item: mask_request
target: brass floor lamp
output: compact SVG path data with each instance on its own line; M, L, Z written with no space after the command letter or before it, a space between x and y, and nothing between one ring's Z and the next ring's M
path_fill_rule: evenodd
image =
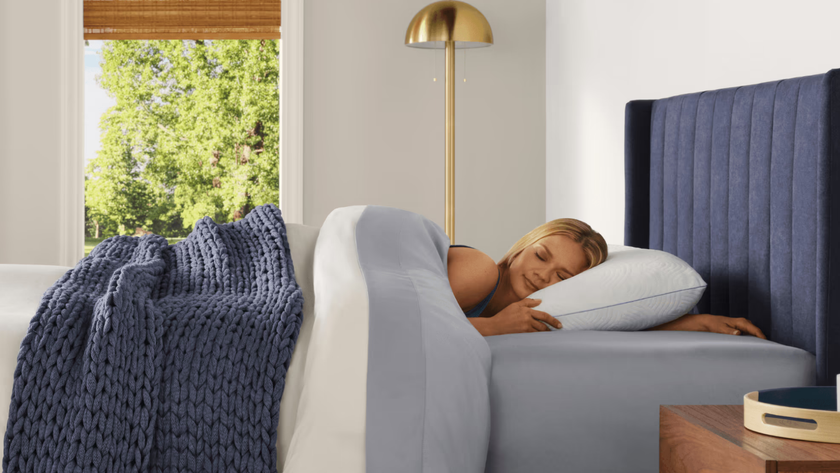
M433 49L445 48L446 63L445 70L445 232L454 244L454 169L455 149L454 145L455 133L455 49L485 47L493 44L493 36L491 28L483 14L471 5L458 1L439 1L426 6L415 15L408 27L404 43L410 47Z

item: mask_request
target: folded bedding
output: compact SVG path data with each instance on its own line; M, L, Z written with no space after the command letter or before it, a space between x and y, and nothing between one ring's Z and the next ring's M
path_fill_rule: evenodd
M341 471L349 473L410 472L484 472L490 428L489 385L490 353L487 344L464 316L448 284L446 259L450 240L437 225L414 213L378 206L362 206L337 209L329 215L320 231L314 257L315 318L310 340L294 435L285 461L285 472Z
M62 266L32 265L9 265L0 265L0 431L5 432L9 413L8 404L12 395L14 372L17 366L17 358L21 343L27 333L29 325L39 306L45 291L63 276L71 268ZM2 454L2 444L0 444L0 454Z
M0 269L0 399L7 403L11 399L12 385L18 352L22 341L46 291L67 272L74 268L61 266L1 264ZM293 433L301 388L309 337L314 319L313 306L314 302L313 287L313 258L319 227L296 224L286 224L291 257L294 264L295 276L304 297L302 324L285 380L285 386L280 405L280 416L277 429L277 471L282 472L285 456ZM9 411L5 406L0 411L0 430L5 432ZM0 457L3 446L0 442Z
M115 237L103 242L47 290L21 344L5 435L3 471L273 471L276 463L276 439L279 405L287 369L300 326L303 295L296 283L282 216L276 207L269 205L256 208L245 219L220 226L208 218L200 220L188 238L171 247L161 236L152 235L141 238Z
M278 210L258 208L242 221L227 226L201 221L189 239L169 247L161 237L117 238L101 245L74 269L58 268L46 275L26 266L27 277L4 265L0 274L16 274L32 297L16 298L7 293L3 320L12 324L10 346L21 346L21 364L17 372L5 452L10 471L42 471L80 463L102 469L138 470L172 464L182 471L273 471L298 472L484 472L490 432L490 353L486 342L465 318L449 287L446 266L449 240L440 228L418 214L380 207L352 207L334 211L321 229L294 225L283 231ZM73 366L65 375L53 376L49 362L30 366L29 359L42 360L56 345L81 348L56 358L61 366ZM254 231L249 252L234 252L229 241ZM240 340L224 364L214 358L230 337ZM220 380L223 393L233 386L233 397L211 395ZM84 330L56 331L49 328L67 322ZM138 386L152 395L124 398ZM11 376L14 352L1 363ZM301 294L308 297L303 302L303 323L299 322ZM262 227L245 229L259 217ZM60 389L37 380L55 380ZM38 305L38 297L57 278ZM280 380L287 382L283 391L277 389ZM283 322L273 326L259 320ZM68 301L78 301L70 312Z

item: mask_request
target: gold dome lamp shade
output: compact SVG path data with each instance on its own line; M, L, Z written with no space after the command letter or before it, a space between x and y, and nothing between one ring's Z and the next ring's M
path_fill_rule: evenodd
M490 26L483 14L473 6L461 1L439 1L428 5L419 11L411 21L406 32L405 45L410 47L432 49L445 49L445 227L445 232L454 244L454 127L455 65L455 49L485 47L493 44L493 34Z

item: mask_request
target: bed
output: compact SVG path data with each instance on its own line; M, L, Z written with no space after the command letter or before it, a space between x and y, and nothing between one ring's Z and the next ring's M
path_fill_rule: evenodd
M288 225L288 239L297 279L304 296L304 317L281 400L276 450L279 471L412 472L644 472L657 470L659 404L738 404L745 392L784 386L831 384L840 367L840 337L838 270L840 219L831 217L840 210L840 74L832 70L827 74L627 104L626 113L626 245L669 251L693 265L709 284L697 311L747 317L770 336L771 341L706 333L561 331L480 338L462 315L445 279L448 239L440 228L414 213L371 206L338 209L321 228ZM9 399L17 349L42 292L69 268L0 265L0 315L4 352L0 354L0 397Z
M625 245L668 251L692 265L709 285L697 308L698 312L749 318L768 335L771 341L706 333L650 332L568 332L488 337L494 362L491 380L492 426L487 472L650 472L658 469L658 405L663 404L740 404L745 392L776 387L834 383L840 362L840 232L840 69L819 75L628 103L625 112Z

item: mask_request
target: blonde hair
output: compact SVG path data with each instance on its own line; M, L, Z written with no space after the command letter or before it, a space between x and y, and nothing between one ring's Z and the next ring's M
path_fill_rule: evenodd
M506 267L526 248L544 238L554 235L566 235L582 246L589 265L587 269L594 267L606 260L608 253L606 241L601 234L593 230L587 223L571 218L561 218L542 224L519 239L508 251L501 260L502 265Z

